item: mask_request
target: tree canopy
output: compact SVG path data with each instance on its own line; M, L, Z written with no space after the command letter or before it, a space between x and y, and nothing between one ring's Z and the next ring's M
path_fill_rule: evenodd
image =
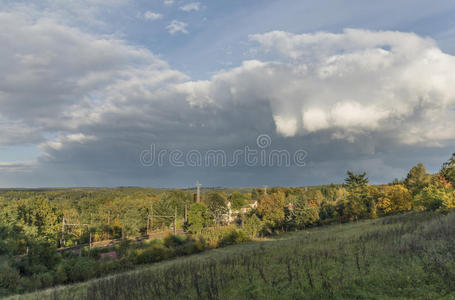
M431 180L431 175L427 173L427 171L425 167L422 163L418 163L417 165L412 168L411 169L407 175L406 179L405 179L404 183L409 190L415 195L416 194L429 184Z
M363 186L367 184L368 184L369 180L367 176L366 177L366 172L360 173L357 174L352 171L348 170L347 173L348 177L345 180L345 186L348 188L354 188L358 186Z
M440 173L446 180L452 184L452 186L455 186L455 151L450 158L449 159L449 160L444 163L440 172Z

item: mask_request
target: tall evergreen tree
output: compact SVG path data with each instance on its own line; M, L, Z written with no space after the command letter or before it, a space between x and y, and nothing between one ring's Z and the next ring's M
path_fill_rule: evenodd
M453 185L451 186L455 186L455 152L454 152L449 160L443 164L442 168L440 172L443 177Z
M347 172L348 177L345 180L345 186L348 188L354 188L360 186L365 186L369 181L368 177L366 176L366 172L361 173L357 174L349 170Z

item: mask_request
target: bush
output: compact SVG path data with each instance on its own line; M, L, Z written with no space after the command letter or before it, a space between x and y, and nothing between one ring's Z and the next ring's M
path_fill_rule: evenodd
M21 274L30 275L47 272L48 270L52 270L59 262L61 258L60 254L56 252L56 247L45 241L35 241L32 243L30 243L28 255L23 256L15 264L19 270Z
M162 245L160 244L156 244L151 247L147 249L139 249L135 251L135 262L138 264L144 264L149 263L156 262L169 258L170 254L170 251Z
M19 271L16 269L12 267L6 262L2 263L4 264L0 264L0 290L5 289L11 291L16 291L19 286L20 278Z
M131 257L123 257L116 261L118 263L115 265L117 269L115 270L127 270L133 268L135 264L135 260Z
M223 237L219 243L221 247L229 245L237 244L248 241L250 240L247 234L242 230L238 229L233 229L230 233Z
M41 281L35 276L31 276L33 277L23 277L20 281L20 285L22 290L27 291L34 291L38 290L41 286Z
M200 252L204 250L204 243L199 240L195 240L191 237L187 237L189 238L186 238L185 243L175 248L174 252L175 256L180 256L187 255Z
M70 282L76 282L86 280L92 278L96 275L96 264L94 260L84 257L74 257L76 258L68 259L64 260L57 268L56 277L59 282L65 279L63 272L66 276L66 280Z
M182 245L185 244L185 237L183 236L168 234L164 239L164 245L168 247L169 248L177 247Z
M65 269L65 263L63 262L56 267L55 278L55 282L59 284L62 284L67 282L68 278L67 273Z
M236 228L238 227L231 224L231 226L211 228L206 228L198 235L200 243L203 245L207 245L208 248L215 248L219 247L238 243L243 242L249 240L248 234L244 230Z
M44 272L46 273L41 273L36 275L36 279L40 281L40 284L41 288L49 287L53 286L54 282L55 275L54 272Z

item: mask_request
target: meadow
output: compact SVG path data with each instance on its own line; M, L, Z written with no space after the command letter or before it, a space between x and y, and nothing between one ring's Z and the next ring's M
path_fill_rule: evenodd
M8 299L330 299L455 299L455 211L443 214L436 212L411 212L404 214L343 224L335 224L282 234L245 243L207 251L202 253L143 266L131 271L72 285L58 287L34 293L14 296Z

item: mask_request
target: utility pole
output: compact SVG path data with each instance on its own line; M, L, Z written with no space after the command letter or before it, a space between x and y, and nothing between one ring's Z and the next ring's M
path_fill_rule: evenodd
M63 218L62 223L62 230L61 245L60 244L61 248L63 248L65 243L64 237L65 231L65 218Z
M150 228L152 232L153 228L153 205L151 205L151 209L150 210L151 214L150 223Z
M88 226L88 230L90 234L90 249L92 249L92 223L93 215L94 214L90 213L90 225Z
M89 246L90 250L92 247L92 212L90 215L90 225L88 226L89 228Z
M185 224L187 221L188 223L188 211L187 204L185 204L184 219Z
M146 232L148 236L149 235L150 223L150 211L147 216L147 228Z
M108 239L110 239L110 232L109 234L110 226L110 210L108 210L108 217L107 221L108 227Z
M200 187L201 185L198 181L197 183L197 203L200 203L201 198L200 197Z
M231 216L232 212L231 207L231 203L228 199L228 222L227 220L228 226L231 222Z
M90 224L74 223L69 223L64 219L62 223L62 238L64 243L64 241L63 236L65 232L65 226L78 227L80 228L86 226L89 231L90 237L90 249L92 246L92 236L91 227L92 223L90 221Z
M177 231L177 207L175 207L174 212L174 235L176 235Z

